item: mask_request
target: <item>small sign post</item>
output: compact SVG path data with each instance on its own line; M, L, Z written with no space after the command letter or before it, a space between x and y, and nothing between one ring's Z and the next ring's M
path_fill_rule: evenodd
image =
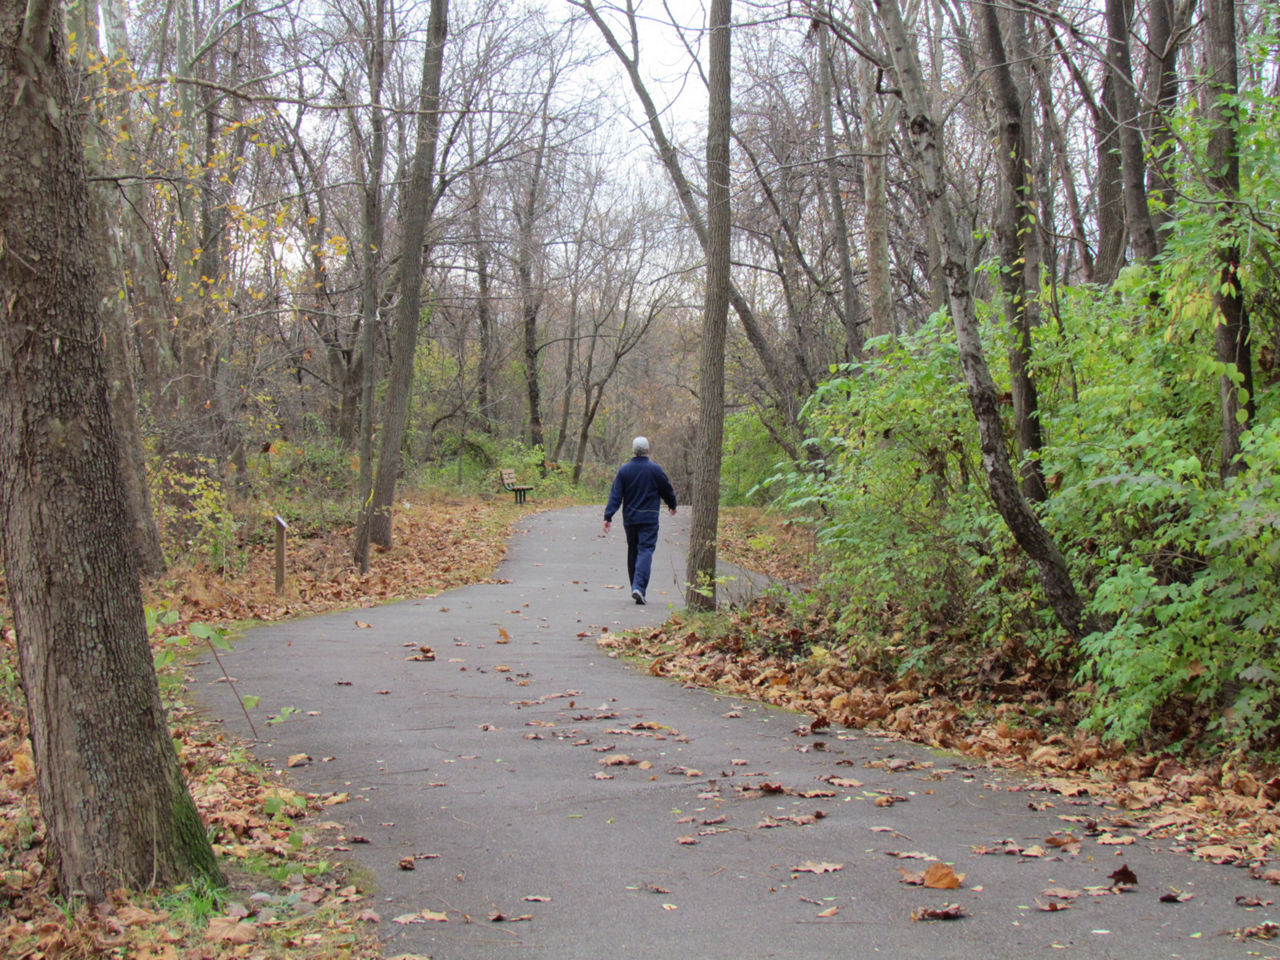
M277 595L283 593L285 580L285 542L288 523L281 517L275 514L275 591Z

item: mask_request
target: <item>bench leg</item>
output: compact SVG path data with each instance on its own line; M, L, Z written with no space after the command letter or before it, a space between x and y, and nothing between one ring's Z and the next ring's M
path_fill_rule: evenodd
M518 504L524 504L526 501L526 491L521 490L516 493Z

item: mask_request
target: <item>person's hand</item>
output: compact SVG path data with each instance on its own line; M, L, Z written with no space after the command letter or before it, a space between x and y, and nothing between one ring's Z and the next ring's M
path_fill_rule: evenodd
M605 536L610 532L611 526L611 521L604 521L603 526L603 532Z
M673 508L669 508L669 513L671 516L675 516L677 511L676 512L676 508L672 507Z

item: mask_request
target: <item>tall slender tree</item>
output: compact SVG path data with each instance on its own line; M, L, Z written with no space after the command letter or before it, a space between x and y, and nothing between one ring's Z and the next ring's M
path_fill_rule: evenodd
M692 495L692 520L687 565L687 606L692 610L714 609L721 462L724 425L724 353L729 303L731 220L730 194L731 36L731 0L712 0L709 12L708 119L706 148L707 168L707 227L705 296L699 367L699 415Z

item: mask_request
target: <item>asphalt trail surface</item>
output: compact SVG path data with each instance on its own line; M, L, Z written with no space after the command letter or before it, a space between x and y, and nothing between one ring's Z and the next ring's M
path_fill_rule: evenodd
M943 960L974 958L1230 958L1275 956L1271 944L1237 941L1225 932L1279 918L1274 908L1241 908L1237 895L1269 900L1274 890L1238 869L1199 862L1114 823L1124 815L1085 799L1063 797L957 758L843 729L802 736L805 718L734 697L684 687L611 657L595 643L600 634L658 625L680 604L688 513L664 520L647 607L634 605L625 584L625 542L619 525L604 539L599 508L579 507L531 515L518 528L496 583L460 588L426 599L328 615L251 630L224 660L242 693L261 696L260 719L292 706L288 721L260 728L256 756L280 769L291 754L307 753L314 762L286 772L299 790L351 794L327 813L340 826L317 831L319 842L339 849L371 874L385 956L542 960L873 957ZM228 687L208 664L197 667L195 698L235 736L250 734ZM936 858L965 876L961 889L937 890L901 883L901 870L924 871L932 861L900 853ZM1124 863L1139 881L1124 892L1092 895ZM964 919L913 923L913 910L960 905ZM975 853L1005 841L1046 851L1043 857ZM1045 838L1068 831L1081 840L1079 854L1056 854ZM1083 832L1089 817L1131 844L1107 845ZM751 589L740 571L725 591L742 597ZM448 919L395 923L425 910ZM1083 891L1074 901L1047 895L1049 888ZM434 649L434 661L412 660L421 645ZM1163 894L1193 895L1183 902L1161 902ZM636 762L605 765L620 753Z

